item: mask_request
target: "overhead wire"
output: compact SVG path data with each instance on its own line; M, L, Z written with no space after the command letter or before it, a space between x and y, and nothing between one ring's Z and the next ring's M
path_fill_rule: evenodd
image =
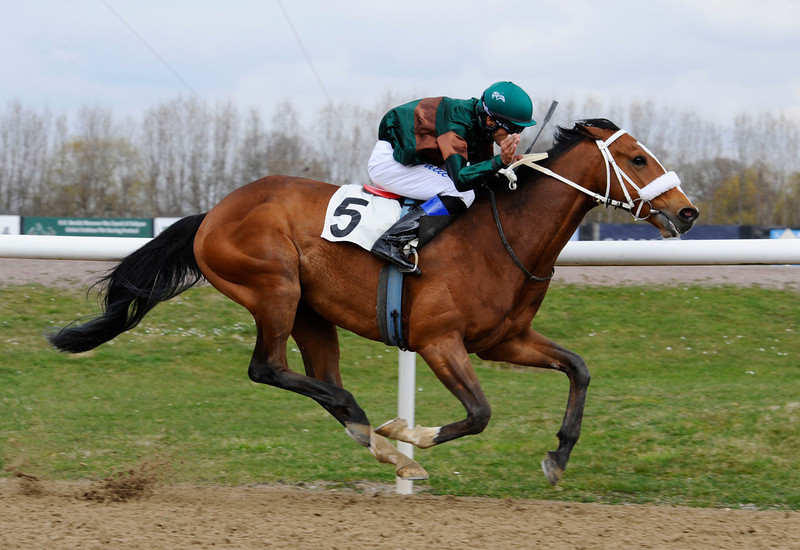
M191 93L195 97L199 100L205 103L203 99L194 89L168 61L118 12L112 7L108 0L100 0L114 16L127 27L130 32L180 81ZM333 104L331 97L327 90L299 33L293 23L281 0L276 1L289 27L292 32L303 55L315 79L323 94L327 100L329 105Z
M293 33L298 44L318 84L327 100L329 105L333 104L330 96L320 76L317 71L311 58L307 50L304 45L302 40L281 0L276 0L276 2L280 8L290 28Z
M122 15L117 12L110 4L107 0L100 0L129 30L139 41L147 47L150 51L190 92L193 96L202 102L205 103L204 99L200 96L186 80L168 63L164 57L160 55L156 49L149 44Z

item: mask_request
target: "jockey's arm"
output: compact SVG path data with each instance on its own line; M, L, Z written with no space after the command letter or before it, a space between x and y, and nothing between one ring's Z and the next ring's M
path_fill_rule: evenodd
M476 189L485 181L486 177L495 174L497 171L506 166L502 161L499 154L487 160L472 164L468 164L466 159L460 155L455 154L445 159L445 167L457 190L461 192Z

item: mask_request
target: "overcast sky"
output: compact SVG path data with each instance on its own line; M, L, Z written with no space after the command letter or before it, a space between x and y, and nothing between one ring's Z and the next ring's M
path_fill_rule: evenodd
M496 0L477 2L449 0L0 0L0 109L13 99L31 108L70 113L82 105L102 105L122 115L136 114L163 101L196 94L210 104L230 99L240 108L256 108L270 116L276 104L289 99L300 113L316 113L327 101L356 103L372 109L390 92L404 99L434 95L473 98L494 81L510 79L521 85L540 102L595 99L605 104L652 100L659 106L676 106L722 122L742 112L784 114L800 121L800 0Z

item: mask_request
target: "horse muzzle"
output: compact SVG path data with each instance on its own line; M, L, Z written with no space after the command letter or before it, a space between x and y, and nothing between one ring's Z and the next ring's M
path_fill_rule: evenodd
M676 238L690 230L699 216L699 212L697 208L693 206L684 206L675 212L668 210L660 210L652 214L651 218L653 225L657 227L664 238Z

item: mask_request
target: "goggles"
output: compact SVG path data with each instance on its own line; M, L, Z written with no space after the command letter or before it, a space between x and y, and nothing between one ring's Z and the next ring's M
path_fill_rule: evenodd
M521 134L525 128L517 125L509 121L500 118L493 114L489 109L484 100L482 100L482 106L485 112L494 119L496 125L505 130L510 134ZM489 130L493 132L496 128L492 128Z
M520 134L524 131L525 127L518 126L510 122L495 118L494 120L499 127L506 130L510 134Z

